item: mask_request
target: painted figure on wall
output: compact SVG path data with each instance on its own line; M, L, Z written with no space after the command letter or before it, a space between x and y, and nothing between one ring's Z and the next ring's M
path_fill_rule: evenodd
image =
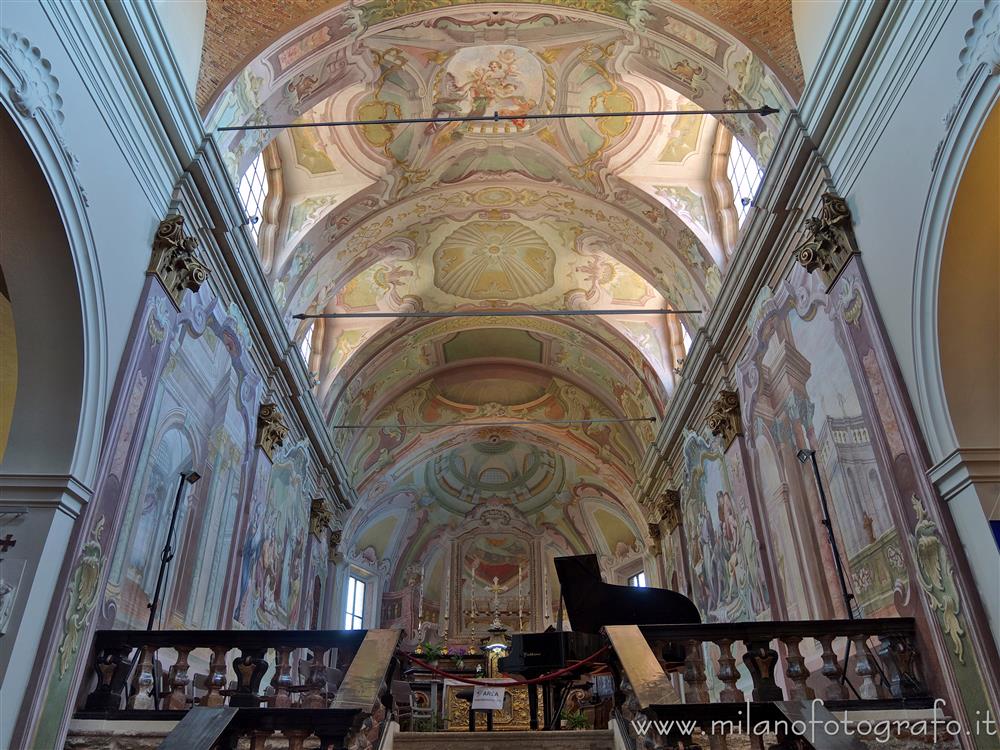
M298 626L304 559L309 528L309 498L304 479L309 458L300 444L278 454L263 492L259 478L250 512L241 559L235 617L237 623L247 628L289 628Z
M530 51L522 48L505 45L469 47L458 51L449 61L437 80L434 90L433 117L491 115L495 112L503 116L516 117L530 113L540 101L544 85L542 66ZM427 126L426 133L440 132L445 138L449 133L453 138L469 130L477 132L480 128L460 123L432 123ZM512 123L518 131L527 127L527 119L513 119Z
M697 433L686 432L684 454L686 478L682 507L690 557L693 593L696 602L708 621L740 621L757 619L768 610L769 602L746 492L740 495L719 444Z

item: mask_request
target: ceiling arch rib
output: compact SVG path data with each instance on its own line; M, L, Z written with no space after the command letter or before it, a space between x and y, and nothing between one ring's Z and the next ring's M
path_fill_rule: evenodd
M275 41L226 85L209 112L208 123L213 126L291 122L336 91L363 80L363 72L353 64L362 59L370 41L402 27L438 31L444 25L466 44L483 42L483 36L509 37L512 28L516 35L531 33L522 28L533 23L552 36L551 26L593 24L634 36L639 40L638 54L651 74L706 109L767 104L786 110L792 99L759 57L733 36L672 3L628 3L629 13L606 4L607 13L585 12L578 3L534 3L512 8L511 4L421 3L422 13L396 14L405 4L382 8L377 4L334 8ZM219 143L235 174L242 170L270 138L266 130L227 134ZM766 156L780 123L771 124L754 116L739 116L730 123L753 154ZM642 9L633 17L631 9Z
M624 417L662 417L666 396L656 373L637 349L625 339L610 335L602 323L593 319L526 318L456 318L432 323L408 324L385 330L365 344L339 374L324 400L330 425L357 424L380 398L384 400L406 387L398 384L414 382L426 372L445 371L459 363L477 362L493 357L517 361L533 368L542 367L554 375L570 381L583 375L595 382L597 391L624 405ZM342 437L335 443L343 447Z
M299 311L318 312L350 279L381 259L411 260L441 222L498 219L548 223L553 230L574 238L571 242L582 252L596 240L598 249L647 280L676 309L706 310L722 283L716 264L694 234L670 213L636 192L621 191L606 201L555 185L541 185L525 182L491 184L479 181L459 186L442 186L372 212L365 205L367 198L360 196L331 212L300 241L290 260L272 281L272 292L288 320ZM701 317L686 317L690 329L696 329Z

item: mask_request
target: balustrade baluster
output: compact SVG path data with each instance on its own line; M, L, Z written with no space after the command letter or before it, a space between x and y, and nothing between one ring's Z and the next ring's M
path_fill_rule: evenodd
M821 645L823 650L821 655L823 662L821 673L827 678L828 682L823 696L824 700L840 700L848 698L848 690L843 681L843 672L836 653L833 648L834 635L820 635L815 638Z
M880 636L880 643L878 653L886 670L891 696L898 699L924 696L928 694L917 674L918 654L910 637L900 633L888 633Z
M290 689L293 684L291 673L290 656L292 649L288 647L278 646L276 650L276 657L275 664L276 670L271 682L275 692L273 707L278 708L288 708L292 706L292 701Z
M288 750L303 750L304 742L312 733L307 730L283 730L282 734L288 741Z
M687 686L685 698L685 702L698 703L709 703L709 696L702 652L702 642L698 640L688 640L685 644L686 654L685 663L684 680Z
M718 659L719 667L717 675L725 686L720 693L721 702L740 703L744 702L745 698L743 691L737 688L737 682L739 678L739 673L736 667L736 661L732 653L732 639L719 639L715 641L721 652Z
M177 646L177 659L171 672L170 681L171 690L165 701L165 710L183 710L187 708L187 687L190 683L188 656L192 647L182 646Z
M123 689L131 667L130 659L131 649L127 646L116 646L99 650L95 658L93 667L98 677L98 683L93 692L88 695L85 705L85 711L114 711L120 709Z
M805 664L805 660L800 651L801 638L797 636L786 636L782 640L786 647L786 658L787 662L786 675L790 679L789 690L790 698L796 700L812 700L815 696L815 691L806 684L810 673Z
M205 706L214 707L225 705L225 697L221 691L225 689L227 675L225 658L229 648L224 646L212 646L212 659L210 665L210 673L206 682L207 693L202 699L201 704Z
M306 684L307 689L303 696L301 703L302 708L327 708L327 701L324 691L326 683L326 671L324 660L327 649L314 649L310 667L310 672Z
M782 701L784 697L781 689L774 680L775 668L778 661L778 654L770 645L770 638L764 639L748 639L744 641L747 651L743 657L743 661L750 671L753 681L754 688L752 694L754 701Z
M250 750L267 750L267 742L272 733L272 730L253 730L250 735Z
M268 664L264 657L265 648L241 648L241 654L233 660L232 664L237 680L236 692L230 697L229 706L258 708L262 700L258 694L260 683L267 670Z
M156 708L153 692L155 681L153 665L153 654L155 650L152 646L142 646L139 667L139 671L136 681L136 689L129 701L129 708L140 710L152 710Z
M862 699L871 700L879 698L878 689L873 679L874 669L869 657L866 647L866 636L862 634L850 636L850 640L854 643L856 653L855 672L861 679L861 684L858 689L858 693Z

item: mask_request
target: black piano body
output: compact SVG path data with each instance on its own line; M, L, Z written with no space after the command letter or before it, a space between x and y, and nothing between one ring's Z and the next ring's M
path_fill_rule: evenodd
M501 672L520 675L530 679L558 670L585 659L599 650L604 643L599 633L603 626L629 624L680 624L701 623L700 613L692 601L682 594L666 589L625 586L603 583L596 554L555 558L554 562L561 587L561 594L573 631L551 630L541 633L515 634L507 656L501 659L498 666ZM544 727L551 730L557 726L562 705L575 676L570 674L559 687L545 682ZM533 685L529 687L529 705L532 729L537 729L537 687ZM665 654L668 660L683 660L683 653L678 645L677 654Z

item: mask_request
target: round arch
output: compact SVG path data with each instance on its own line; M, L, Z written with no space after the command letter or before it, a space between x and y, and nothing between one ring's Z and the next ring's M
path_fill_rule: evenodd
M62 120L55 78L46 73L47 63L24 38L5 39L23 52L23 71L16 68L6 55L0 56L0 81L11 94L0 111L0 160L5 166L3 180L18 187L7 192L3 207L4 239L0 255L17 335L19 381L7 449L0 467L5 474L70 476L85 488L91 484L97 468L108 383L104 297L84 195L74 173L75 158L66 150L59 126ZM22 89L33 84L49 90L49 99L21 97Z

